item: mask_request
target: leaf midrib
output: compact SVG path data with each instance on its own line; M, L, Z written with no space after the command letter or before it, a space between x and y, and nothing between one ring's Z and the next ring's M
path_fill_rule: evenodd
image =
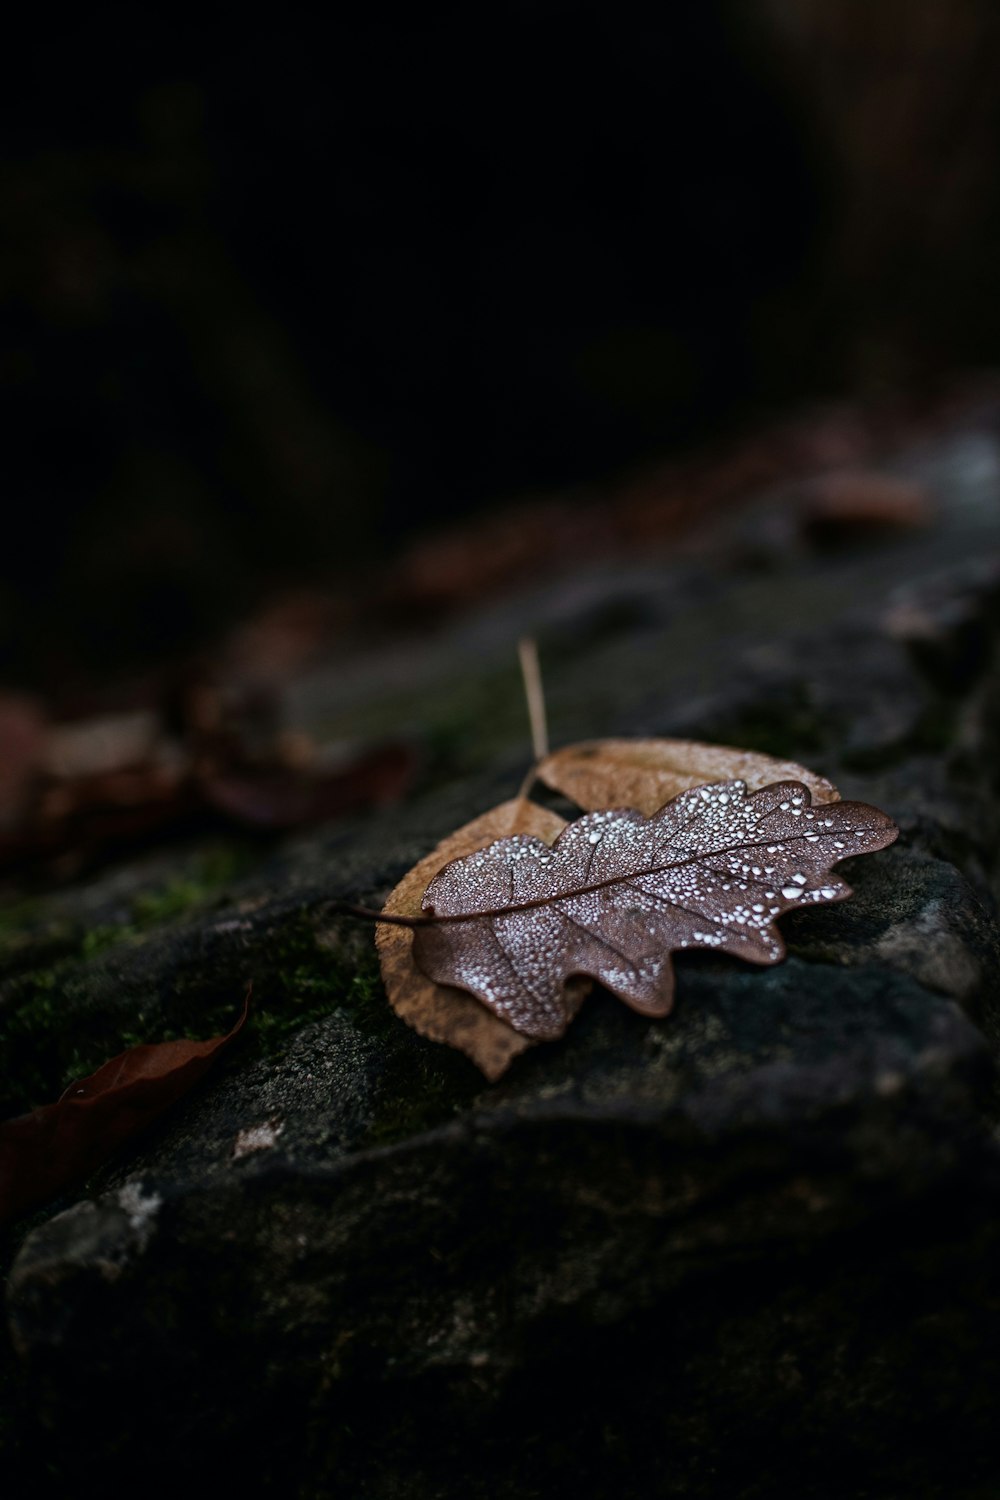
M741 843L723 848L704 851L689 857L646 869L628 871L591 884L509 905L480 911L451 914L424 913L423 919L416 919L420 925L436 925L479 920L531 910L594 892L638 878L655 875L713 858L752 849L766 849L769 842L782 846L797 842L805 842L807 834L795 834L784 838L756 843ZM861 825L850 832L878 832L876 825ZM839 858L831 862L828 868L850 857L846 850ZM819 835L820 838L834 835Z

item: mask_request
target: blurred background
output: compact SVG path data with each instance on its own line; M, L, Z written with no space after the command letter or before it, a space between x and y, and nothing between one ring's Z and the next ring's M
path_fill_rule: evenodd
M649 474L730 452L807 403L846 402L855 413L917 411L1000 354L1000 12L992 0L698 0L668 5L542 0L488 7L375 3L363 7L285 8L278 18L218 7L194 19L132 6L92 6L11 45L0 208L0 367L5 415L5 535L0 561L0 683L63 718L152 693L164 714L198 720L189 685L231 630L257 620L282 671L314 643L412 629L455 601L497 587L496 558L512 572L555 549L664 535L744 481L781 471L772 438L732 482L686 482L651 500ZM11 733L30 737L24 714L10 709ZM267 652L259 630L243 653Z
M335 580L398 553L414 534L527 493L596 483L806 397L927 391L946 371L996 360L1000 341L1000 14L992 0L708 0L664 6L532 0L488 11L463 5L293 8L259 19L221 9L193 20L124 6L87 8L12 51L0 203L7 528L0 566L0 672L33 685L188 650L280 588Z

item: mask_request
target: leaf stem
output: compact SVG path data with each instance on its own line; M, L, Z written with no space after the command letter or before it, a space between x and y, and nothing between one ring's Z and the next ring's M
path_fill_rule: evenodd
M330 903L330 909L339 914L349 915L360 919L412 928L434 924L436 919L428 916L410 917L388 913L375 909L338 900Z
M546 705L536 642L533 637L522 637L518 643L518 652L528 710L534 758L536 763L544 759L549 751Z

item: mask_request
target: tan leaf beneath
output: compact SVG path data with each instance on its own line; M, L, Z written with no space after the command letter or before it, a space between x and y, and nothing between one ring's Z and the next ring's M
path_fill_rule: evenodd
M794 781L806 784L816 805L839 801L839 792L827 779L793 762L738 748L674 739L605 739L574 744L552 753L539 763L535 774L546 786L565 795L587 812L614 807L633 807L649 817L679 793L701 785L724 780L742 780L752 792L775 782Z
M463 1051L492 1082L499 1078L517 1055L533 1044L530 1038L518 1033L466 991L431 980L417 968L413 956L413 930L398 926L379 923L375 932L383 979L390 1003L398 1016L423 1035ZM409 872L388 897L383 911L398 916L420 917L423 896L429 883L445 865L493 842L519 833L530 834L551 845L567 824L556 814L520 797L499 805L451 834ZM574 1013L591 987L589 979L574 979L571 1006Z

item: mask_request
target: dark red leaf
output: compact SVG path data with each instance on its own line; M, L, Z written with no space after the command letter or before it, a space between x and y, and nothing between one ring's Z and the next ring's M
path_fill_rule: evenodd
M18 1217L84 1178L117 1149L188 1092L241 1030L248 1014L249 992L240 1017L230 1033L203 1041L181 1040L135 1046L103 1064L95 1073L71 1084L57 1102L0 1124L0 1224Z

